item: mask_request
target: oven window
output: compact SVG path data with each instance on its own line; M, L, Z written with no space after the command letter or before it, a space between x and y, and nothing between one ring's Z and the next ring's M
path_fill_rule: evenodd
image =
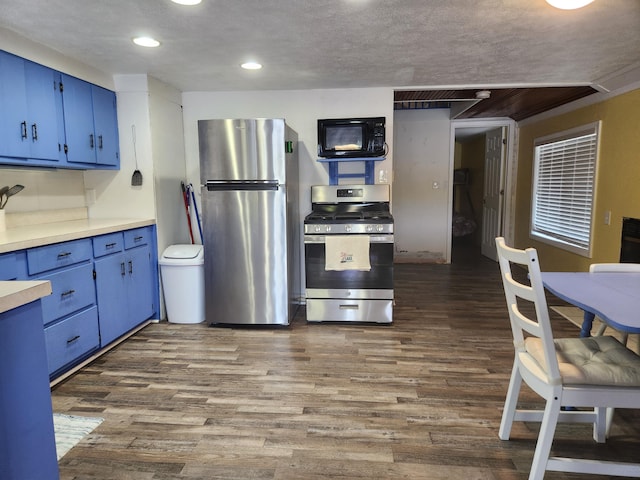
M321 243L310 243L305 245L306 288L323 289L393 289L393 243L370 243L370 257L371 271L350 270L342 271L325 271L325 245Z

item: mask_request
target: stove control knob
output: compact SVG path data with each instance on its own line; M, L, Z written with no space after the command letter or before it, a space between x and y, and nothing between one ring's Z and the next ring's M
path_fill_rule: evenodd
M366 228L366 230L368 233L373 232L373 227L374 229L373 225L367 225Z
M382 232L384 229L383 225L377 225L376 229L378 233L379 232Z
M350 225L345 225L345 231L347 232L351 232L352 230L352 226Z
M319 233L321 230L321 226L319 225L315 225L314 227L314 231L317 233Z
M327 233L331 231L331 225L326 225L325 230Z

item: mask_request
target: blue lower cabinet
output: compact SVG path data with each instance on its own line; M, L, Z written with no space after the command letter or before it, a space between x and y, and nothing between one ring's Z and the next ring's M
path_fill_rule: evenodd
M47 363L41 304L39 300L0 314L0 405L0 477L4 480L49 479L58 479L59 477Z
M156 233L154 226L142 227L0 254L0 281L11 280L48 280L51 284L52 294L41 299L38 303L40 310L38 317L45 332L48 373L53 380L148 320L157 316L159 309ZM5 387L0 383L0 397ZM0 469L0 480L4 479Z
M59 322L45 328L45 334L48 362L48 371L50 376L66 366L78 361L97 349L100 344L97 307L94 306L86 310L71 316Z
M18 259L17 252L9 252L11 253L0 254L0 281L14 280L18 278Z
M101 343L103 347L153 316L155 312L153 295L154 289L153 273L155 263L151 256L151 251L149 247L145 246L131 249L119 254L103 257L95 261L97 301L99 311Z

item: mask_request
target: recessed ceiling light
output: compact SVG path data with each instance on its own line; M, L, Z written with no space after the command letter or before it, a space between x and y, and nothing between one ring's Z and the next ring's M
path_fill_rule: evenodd
M255 62L252 61L241 64L241 66L243 69L252 70L257 70L262 68L262 64Z
M160 43L159 41L153 38L149 37L143 37L137 37L133 38L133 42L137 45L145 47L157 47L161 44Z
M567 10L578 9L583 7L593 2L595 0L545 0L551 5L559 9Z
M190 6L199 4L203 0L172 0L174 3L182 5L186 5Z

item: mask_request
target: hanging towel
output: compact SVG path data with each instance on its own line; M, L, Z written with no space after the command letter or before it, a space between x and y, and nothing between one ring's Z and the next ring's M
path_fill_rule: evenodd
M369 235L327 235L325 238L325 270L334 270L338 271L349 270L360 270L367 271L371 270L369 255Z

